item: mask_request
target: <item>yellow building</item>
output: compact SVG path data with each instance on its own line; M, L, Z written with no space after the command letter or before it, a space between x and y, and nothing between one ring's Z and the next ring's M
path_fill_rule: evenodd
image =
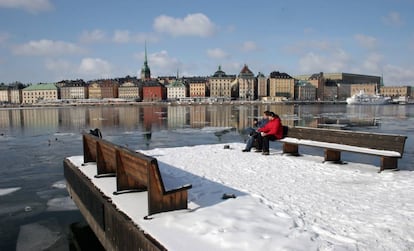
M411 91L412 91L410 86L382 86L380 90L380 92L382 95L394 98L395 97L411 97Z
M210 97L225 97L230 98L232 93L231 86L236 77L235 75L228 75L223 71L221 70L221 66L219 66L217 71L209 78L210 90Z
M186 81L188 82L189 88L189 96L192 97L206 97L207 93L207 78L197 77L199 78L196 77L192 78L187 78Z
M140 90L138 84L134 83L129 81L121 84L118 89L118 97L122 99L126 99L135 100L141 99Z
M295 84L296 80L289 75L285 73L277 72L279 71L275 71L270 74L269 81L269 96L272 97L284 97L288 99L293 99L295 95Z
M380 92L379 91L377 88L378 86L374 83L370 83L368 84L351 84L351 92L350 94L351 96L357 94L361 92L361 91L365 93L365 94L374 95Z
M237 78L239 86L239 90L238 97L241 99L252 100L256 99L256 79L254 75L247 65L246 66L245 64Z
M95 81L90 84L88 88L89 98L92 99L116 98L118 97L118 82L111 80L98 80L100 81Z
M58 94L57 87L53 84L39 84L35 85L31 85L23 89L22 92L23 99L22 102L26 104L31 104L48 101L56 101L58 98Z

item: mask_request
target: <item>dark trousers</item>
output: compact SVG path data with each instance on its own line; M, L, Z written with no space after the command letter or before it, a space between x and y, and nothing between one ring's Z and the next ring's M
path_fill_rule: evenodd
M275 141L276 139L277 138L273 135L268 135L264 136L264 137L259 134L257 138L258 144L258 149L262 149L263 152L269 152L269 141Z

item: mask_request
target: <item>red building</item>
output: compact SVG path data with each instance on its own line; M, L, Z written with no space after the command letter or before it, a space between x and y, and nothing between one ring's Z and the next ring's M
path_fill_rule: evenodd
M143 101L157 101L166 100L167 96L167 91L166 87L157 81L153 80L149 80L151 81L145 81L143 84L143 97L142 95Z

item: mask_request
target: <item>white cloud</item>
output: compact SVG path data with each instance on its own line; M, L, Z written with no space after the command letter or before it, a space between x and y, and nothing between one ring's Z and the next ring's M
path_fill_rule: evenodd
M81 78L85 80L105 78L110 78L113 74L113 66L108 62L102 59L98 58L84 58L79 62L72 62L67 60L61 59L47 59L45 62L45 67L48 71L48 75L53 78L57 81L65 79L76 79Z
M153 34L140 33L134 34L128 30L115 30L112 40L116 43L135 43L152 42L156 42L159 40L157 36Z
M245 52L257 51L258 48L255 42L251 41L247 41L243 43L242 46L241 50Z
M310 41L300 41L290 45L286 47L286 51L291 52L289 53L301 54L306 52L310 50L314 50L327 51L334 50L338 48L337 44L330 41L318 40L312 40Z
M372 73L379 74L381 73L381 64L383 57L381 54L375 53L371 53L363 62L362 66L364 69L364 71Z
M215 48L211 49L208 49L207 52L208 57L215 59L224 59L229 58L229 54L223 50L219 48Z
M131 38L131 34L130 31L126 30L116 30L114 33L113 40L114 42L119 43L126 43L130 42Z
M53 9L53 5L52 5L50 0L0 0L0 8L9 8L22 9L31 13L36 13Z
M45 40L31 41L27 43L13 47L13 53L17 55L40 56L54 56L66 54L80 54L85 52L84 49L72 43L68 43L63 41L57 41L49 40L43 39Z
M82 76L86 78L109 78L112 74L112 65L108 62L102 59L98 58L83 58L78 69L78 73Z
M79 40L83 43L87 43L102 42L106 40L106 33L103 31L99 29L94 29L96 30L88 31L83 31L81 35Z
M169 34L173 36L191 36L208 37L214 34L216 28L214 24L210 20L208 17L201 13L187 15L184 19L175 18L164 15L158 16L154 21L153 27L157 32Z
M384 84L387 86L400 86L404 85L413 86L414 84L414 71L411 70L414 68L414 66L408 67L404 67L387 64L383 68Z
M362 46L369 49L373 49L375 48L377 43L377 39L375 37L369 36L362 34L356 34L354 37L355 40Z
M403 23L403 21L399 13L394 11L391 12L387 14L389 15L383 17L382 19L385 24L393 26L401 26Z
M182 71L183 66L182 64L179 60L175 58L170 56L167 51L163 50L162 51L150 54L148 54L148 63L150 67L151 71L151 74L153 77L169 75L175 75L178 69L181 73ZM135 55L134 57L141 62L145 61L144 60L144 52ZM139 76L140 72L138 72Z
M301 71L306 73L321 72L342 72L347 69L348 63L350 59L349 55L345 51L341 49L337 49L328 53L323 53L317 54L319 53L310 52L305 55L299 59L299 66Z
M73 64L70 63L70 62L60 59L57 60L49 59L47 61L46 59L45 65L46 69L55 72L72 72L74 68Z

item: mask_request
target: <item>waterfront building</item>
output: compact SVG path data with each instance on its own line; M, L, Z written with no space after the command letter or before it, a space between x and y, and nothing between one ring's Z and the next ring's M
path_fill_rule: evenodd
M2 85L0 85L0 103L9 103L9 90L8 86Z
M317 98L321 100L334 100L335 98L339 100L344 100L348 97L352 96L351 89L351 85L356 84L372 84L376 85L376 90L380 90L381 84L381 77L379 76L364 75L360 74L344 73L325 73L321 72L315 74L294 76L295 79L302 80L309 80L310 83L314 84L317 89ZM360 88L368 88L365 86L360 86ZM327 88L329 90L324 90ZM376 92L374 90L373 94Z
M274 71L270 73L269 82L269 96L272 97L283 97L287 99L294 99L295 93L295 84L296 80L286 73L275 71Z
M87 99L88 97L88 88L86 84L83 80L75 80L73 81L65 81L59 82L60 86L60 98L63 99Z
M206 77L191 77L189 78L185 78L185 82L189 83L188 84L189 90L189 96L195 98L205 98L207 95L207 83L208 81Z
M159 101L166 100L167 96L167 91L165 86L159 82L155 80L151 80L143 82L143 93L142 95L143 101Z
M315 101L316 99L316 92L317 88L313 85L307 81L305 81L299 80L295 85L295 100L304 101Z
M393 98L402 97L412 97L411 91L412 93L412 88L409 86L382 86L380 90L380 94L381 94L384 96Z
M218 70L209 78L210 90L210 97L231 98L232 96L232 84L234 84L234 80L236 80L236 76L234 75L227 75L223 70L222 72L221 66L218 66Z
M351 84L350 87L351 91L350 92L350 96L360 93L361 91L369 95L374 95L379 93L378 85L375 83L368 83L364 84L362 83L360 84Z
M48 83L39 83L41 84L31 85L27 87L22 90L22 103L29 104L33 104L37 103L50 101L54 101L58 100L58 95L57 88L54 84Z
M25 86L21 83L20 82L16 82L9 85L0 84L0 103L18 104L22 103L22 90Z
M14 104L21 104L22 102L22 89L18 87L14 87L10 89L9 90L9 99L10 97L9 103Z
M88 85L88 93L89 99L102 99L101 90L99 83L96 81L90 81Z
M322 71L321 73L316 73L311 75L311 76L303 78L298 78L296 79L306 81L313 85L316 89L316 99L319 100L324 100L324 96L325 79Z
M257 78L257 95L258 99L262 99L264 97L268 96L268 80L266 76L263 73L259 72L256 78Z
M120 99L133 100L141 100L142 94L142 88L140 88L137 82L128 81L121 84L120 85L118 89L118 96Z
M117 81L113 80L100 80L96 81L93 81L89 82L88 90L88 94L90 99L96 99L113 98L117 98L118 96L118 89L119 85Z
M187 88L186 86L180 78L179 80L178 74L177 72L177 75L176 80L171 82L171 83L166 86L167 88L167 99L170 100L179 100L183 98L187 97Z
M256 79L253 73L248 67L246 64L245 64L239 74L237 79L238 83L238 89L239 91L238 94L239 99L252 100L256 99L257 94L256 89L257 89L256 84Z

